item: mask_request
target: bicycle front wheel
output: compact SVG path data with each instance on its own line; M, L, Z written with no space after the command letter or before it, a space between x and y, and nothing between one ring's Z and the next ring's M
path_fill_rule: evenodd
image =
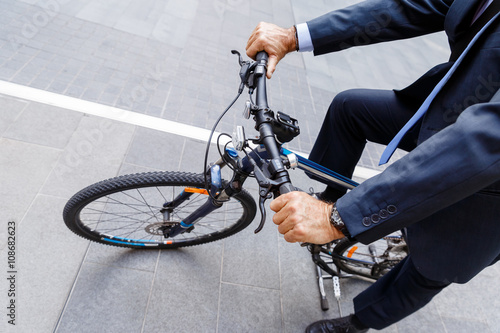
M196 245L221 239L241 231L251 223L256 213L256 203L247 191L243 190L217 209L201 219L190 230L173 238L165 238L161 229L180 223L187 216L206 202L207 196L204 192L204 180L202 175L180 172L151 172L117 177L100 182L83 189L72 197L65 206L63 217L68 228L77 234L93 241L110 245L135 248L173 248ZM185 190L201 193L193 193L190 198L175 208L166 222L162 211L165 203L173 200Z

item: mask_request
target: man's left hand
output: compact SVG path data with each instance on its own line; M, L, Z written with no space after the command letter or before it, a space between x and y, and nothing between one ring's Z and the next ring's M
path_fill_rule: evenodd
M295 36L295 28L293 27L286 29L270 23L261 22L254 30L248 40L246 48L247 55L254 60L258 52L265 51L269 54L269 59L267 73L267 78L270 79L276 68L279 61L284 58L287 53L296 51L297 46Z

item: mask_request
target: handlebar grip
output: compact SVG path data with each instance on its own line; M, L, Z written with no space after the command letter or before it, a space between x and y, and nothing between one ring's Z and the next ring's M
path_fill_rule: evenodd
M296 188L290 183L286 183L282 185L281 185L279 190L281 194L290 193L288 192L296 191Z
M269 57L267 53L268 52L263 51L259 51L261 52L258 52L256 56L256 59L259 63L262 60L264 60L266 63L267 64Z
M257 65L255 71L257 91L256 101L258 106L264 109L268 108L266 86L266 79L267 63L269 58L268 54L264 51L260 51L256 56Z

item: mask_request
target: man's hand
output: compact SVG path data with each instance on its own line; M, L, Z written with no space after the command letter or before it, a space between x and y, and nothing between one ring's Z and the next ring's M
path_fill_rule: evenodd
M267 78L270 79L275 70L277 63L288 53L296 50L295 28L293 26L288 29L282 28L274 24L261 22L257 26L252 33L247 43L246 50L247 54L250 58L255 59L257 53L261 51L265 51L269 54L269 59L267 73Z
M278 225L278 230L284 237L287 242L305 242L317 244L324 244L330 242L335 239L339 239L345 237L342 233L332 226L330 222L330 216L332 205L316 199L305 193L296 191L288 193L280 196L270 203L270 208L277 213L273 216L273 222Z

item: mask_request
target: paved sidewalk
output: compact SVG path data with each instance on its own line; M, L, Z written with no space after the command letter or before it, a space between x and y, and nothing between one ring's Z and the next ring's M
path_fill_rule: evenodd
M285 242L269 220L261 234L253 235L257 221L241 233L219 242L175 251L135 251L90 243L71 233L62 222L62 209L70 196L85 186L106 178L136 172L163 170L201 171L205 145L202 141L99 116L34 101L34 96L14 97L0 92L0 219L5 227L0 230L0 261L4 276L0 278L1 332L302 332L311 321L339 316L331 285L327 285L331 309L325 312L321 310L314 266L306 249ZM358 1L244 0L135 0L106 1L88 0L0 0L0 80L103 105L207 129L236 94L238 83L237 58L229 53L232 48L243 52L249 34L259 21L269 21L288 26ZM269 84L270 105L299 119L302 135L288 147L308 154L327 108L334 94L349 88L401 88L447 57L446 41L442 33L427 37L361 48L315 58L310 54L293 54L286 57ZM420 312L383 332L500 332L498 266L488 268L467 285L452 285ZM371 283L361 280L342 280L342 314L352 311L351 299ZM16 223L16 243L15 280L8 281L8 227L9 220ZM218 130L231 133L235 124L241 122L242 99L222 122ZM375 165L382 147L369 143L359 166L379 170ZM293 174L294 183L303 188L319 187L302 176ZM15 299L16 326L8 325L9 301ZM7 295L12 281L16 292L15 298ZM250 191L257 193L253 183Z

